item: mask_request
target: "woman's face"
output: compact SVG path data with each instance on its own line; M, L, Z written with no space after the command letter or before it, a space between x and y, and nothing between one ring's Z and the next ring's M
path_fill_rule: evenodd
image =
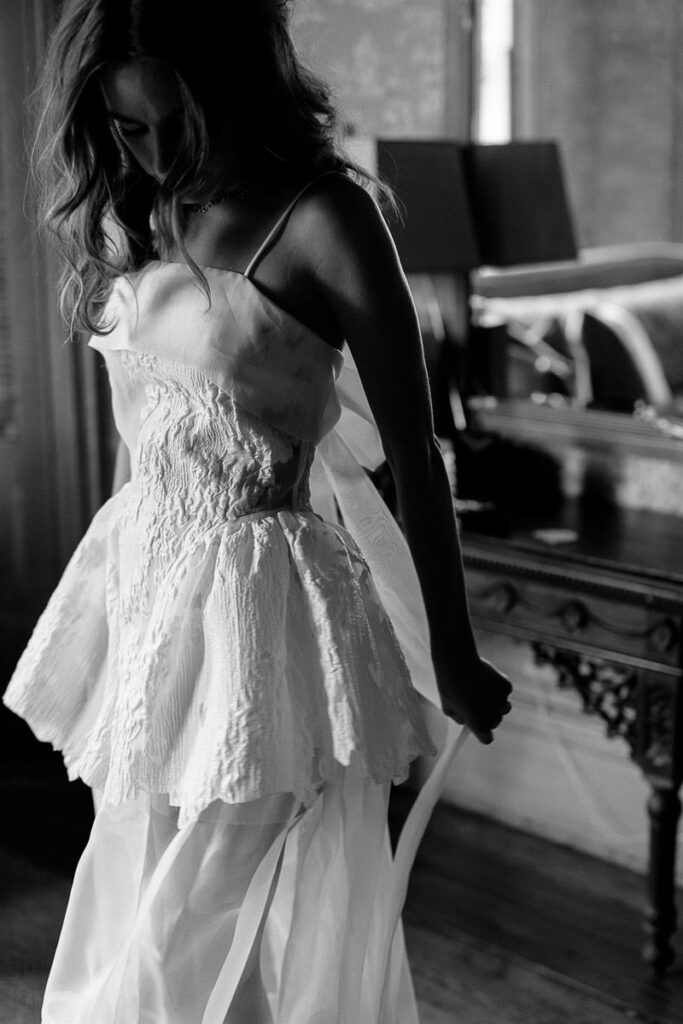
M108 117L117 136L135 159L143 171L161 183L168 173L181 141L183 126L182 100L175 77L162 62L133 60L113 67L105 73L102 83L102 90Z

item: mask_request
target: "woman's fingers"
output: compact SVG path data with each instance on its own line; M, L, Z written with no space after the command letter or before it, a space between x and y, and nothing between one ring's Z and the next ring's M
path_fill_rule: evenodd
M467 725L479 741L488 745L493 741L493 732L512 709L510 698L512 687L510 680L488 662L482 660L467 672L467 687L454 692L451 698L446 698L443 702L443 710L458 723Z

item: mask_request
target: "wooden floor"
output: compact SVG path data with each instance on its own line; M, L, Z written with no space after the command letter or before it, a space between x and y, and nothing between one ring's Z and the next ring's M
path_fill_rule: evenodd
M421 1012L421 1024L613 1024L638 1020L644 1024L683 1024L683 970L675 968L664 982L654 983L639 960L641 880L633 874L467 814L440 807L434 817L415 866L405 913L406 935ZM16 779L0 783L4 811L0 855L0 1020L1 1024L39 1024L40 997L65 906L74 858L87 830L88 795L83 788L55 785L53 793L27 778L20 786ZM394 801L393 821L399 822L408 798L399 790ZM677 945L683 962L683 940Z
M628 871L472 815L441 806L434 815L414 868L404 917L408 947L422 1009L422 1024L609 1024L636 1020L648 1024L683 1024L683 935L676 942L680 962L661 982L654 979L640 959L643 879Z

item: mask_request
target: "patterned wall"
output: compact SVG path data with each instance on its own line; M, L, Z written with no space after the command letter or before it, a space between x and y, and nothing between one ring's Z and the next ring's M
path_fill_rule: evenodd
M447 0L297 0L294 17L294 34L299 48L307 63L331 83L341 107L359 136L425 137L442 135L444 130L446 85L446 23L448 8Z
M683 3L677 0L517 0L517 122L522 137L557 137L562 145L580 242L585 246L646 241L683 241L683 82Z

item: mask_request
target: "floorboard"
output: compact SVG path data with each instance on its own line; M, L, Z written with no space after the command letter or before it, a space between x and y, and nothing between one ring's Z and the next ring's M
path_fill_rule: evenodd
M417 991L425 1005L425 1024L433 1004L450 1008L452 1024L561 1024L604 1024L632 1020L656 1024L683 1024L683 969L676 965L663 980L656 981L640 958L643 879L635 873L473 815L440 806L433 817L414 868L404 916ZM679 935L676 943L681 960L683 944Z
M445 938L425 928L408 924L407 941L421 1012L421 1024L569 1024L622 1024L633 1017L627 1004L580 985L563 975L550 971L501 949L464 935Z

